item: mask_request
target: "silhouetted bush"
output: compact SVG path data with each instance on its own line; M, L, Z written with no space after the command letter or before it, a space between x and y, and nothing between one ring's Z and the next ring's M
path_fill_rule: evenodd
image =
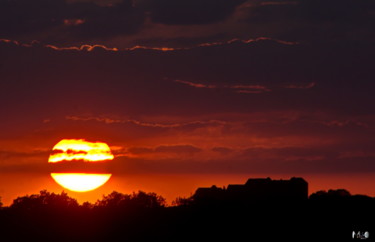
M325 199L336 199L347 198L351 196L350 192L344 189L340 189L334 190L331 189L327 191L329 192L323 190L319 191L316 192L310 195L310 199L314 200Z
M15 209L28 210L44 208L48 207L49 208L63 209L70 208L77 208L79 205L76 199L69 197L65 191L61 192L61 194L57 194L49 192L45 190L41 190L39 194L34 194L16 198L12 203L11 208Z
M114 191L112 193L103 196L102 200L98 200L95 204L95 206L100 207L116 208L120 207L139 208L153 208L164 207L166 203L165 198L154 193L146 193L142 191L136 192L138 193L133 192L132 194L124 194Z
M172 202L172 206L190 206L194 204L194 200L193 196L191 196L187 198L185 197L178 197L173 201Z
M328 240L336 241L351 240L351 231L371 231L375 226L375 202L373 198L361 195L351 195L347 190L338 190L320 191L311 195L308 201L302 200L288 204L283 200L264 201L253 203L248 198L241 202L237 196L234 202L224 203L220 200L213 199L202 207L194 196L176 198L173 202L173 206L166 206L165 199L154 193L148 193L141 191L130 194L125 194L114 191L93 204L88 202L79 205L76 200L70 197L64 192L57 194L43 190L38 194L28 195L16 198L11 206L0 209L0 241L133 241L273 241L297 241L306 239L315 241Z

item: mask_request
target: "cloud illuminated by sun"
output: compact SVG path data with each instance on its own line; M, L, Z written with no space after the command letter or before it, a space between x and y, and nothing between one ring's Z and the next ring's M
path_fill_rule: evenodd
M100 142L90 142L83 139L63 139L53 147L52 153L49 158L49 162L53 163L57 162L66 161L79 160L83 160L88 162L92 162L108 160L112 160L114 157L109 147L106 143Z

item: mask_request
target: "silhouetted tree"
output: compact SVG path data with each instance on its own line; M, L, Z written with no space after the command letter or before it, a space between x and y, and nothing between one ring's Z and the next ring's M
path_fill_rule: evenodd
M369 231L373 226L373 219L375 215L375 198L359 195L351 196L347 190L335 190L321 191L311 194L309 202L272 204L266 202L248 206L248 200L242 203L223 203L219 206L200 206L195 200L194 196L176 198L172 203L175 207L165 207L165 199L155 193L148 193L141 191L130 194L123 194L115 191L105 196L94 204L86 202L79 206L76 200L70 197L64 192L57 194L44 190L37 194L22 196L14 200L10 208L0 210L0 241L26 241L30 240L47 241L117 241L121 240L126 241L174 241L178 240L189 241L201 240L214 241L226 240L231 241L240 241L248 237L251 233L251 241L278 241L283 239L292 241L306 237L318 241L323 238L328 238L333 241L342 241L350 237L350 231Z
M2 208L3 204L1 200L1 196L0 198L0 208Z
M134 206L144 208L151 208L164 207L166 203L166 199L159 195L158 195L155 193L146 193L142 191L137 192L139 193L133 193L131 197L131 201Z
M116 207L123 206L130 200L131 196L127 194L123 194L116 191L113 191L113 192L107 195L103 195L103 196L102 200L98 200L95 204L95 206L104 207Z
M94 206L95 205L91 203L87 201L85 202L81 205L82 208L87 209L92 209Z
M172 205L175 206L189 206L193 204L194 202L193 196L191 196L187 198L185 197L177 197L173 202L172 200Z
M336 199L347 198L351 196L350 192L344 189L340 189L334 190L331 189L327 191L329 192L323 190L319 191L316 192L310 195L310 199L313 200L330 199L328 200Z
M98 200L95 204L95 206L102 207L123 207L146 208L151 208L164 207L166 203L165 198L154 193L146 193L142 191L136 192L138 193L133 192L130 196L129 194L124 194L114 191L108 195L104 195L102 200Z
M46 190L41 190L40 194L36 194L28 195L14 199L13 204L12 202L11 208L18 209L24 209L29 210L41 208L45 207L54 208L67 208L78 207L78 203L76 199L69 197L66 192L62 191L61 194L57 194L49 192Z

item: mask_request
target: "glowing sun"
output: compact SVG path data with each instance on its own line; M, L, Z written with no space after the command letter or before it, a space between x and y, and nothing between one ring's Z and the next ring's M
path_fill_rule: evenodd
M114 157L108 145L102 142L92 142L81 139L63 139L54 146L48 161L50 163L77 162L75 161L84 162L100 162L112 160ZM61 186L72 191L81 192L85 192L93 190L105 184L110 178L112 174L105 174L83 173L51 173L52 178Z

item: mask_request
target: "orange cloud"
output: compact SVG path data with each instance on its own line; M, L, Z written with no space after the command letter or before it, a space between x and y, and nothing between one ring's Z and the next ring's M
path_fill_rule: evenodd
M150 47L138 45L136 45L136 46L124 49L130 51L141 49L150 50L164 51L163 52L169 51L173 51L182 49L184 48L179 48L163 47Z
M231 87L231 88L236 89L241 89L236 92L239 93L252 93L250 94L256 93L254 94L259 93L267 92L271 91L270 89L265 86L261 85L236 85Z
M234 85L230 86L226 85L217 85L198 83L189 81L179 80L174 80L175 82L184 84L192 87L199 88L204 88L213 89L217 88L226 89L242 89L235 92L240 93L260 93L272 91L268 87L261 85Z
M199 121L195 121L182 123L157 123L143 122L138 120L130 119L114 119L106 117L95 117L91 116L87 117L73 116L68 116L64 117L68 120L77 121L92 121L103 122L107 124L122 123L129 123L134 124L140 126L148 127L163 128L175 128L180 127L197 124L226 124L226 122L225 121L217 120Z
M226 41L202 43L192 47L183 47L177 48L165 46L162 47L137 45L130 47L122 49L115 47L108 47L104 45L98 44L85 44L78 46L71 46L63 47L55 45L49 44L42 45L43 47L48 48L59 51L71 50L80 51L92 51L97 48L99 48L108 51L133 51L141 49L144 50L153 50L166 52L167 51L189 50L191 49L203 47L217 46L226 45L234 43L238 43L249 44L254 42L263 41L273 41L280 44L287 45L297 45L300 43L296 42L287 41L266 37L261 37L253 39L231 39ZM32 47L36 44L41 44L36 39L29 43L22 43L16 40L4 39L0 39L0 42L7 43L11 43L19 46L26 47ZM79 25L85 23L85 19L65 19L63 24L69 26L74 25Z
M52 45L45 45L46 48L50 48L54 50L60 51L67 50L88 51L90 52L96 48L98 48L103 49L107 51L119 51L118 48L113 48L107 47L103 45L90 45L84 44L86 45L82 45L79 47L59 47Z
M36 40L34 40L29 43L22 43L16 40L4 39L0 39L0 42L5 43L11 44L23 47L32 47L38 44L40 44L40 42Z
M175 82L182 83L193 87L200 88L217 88L217 86L213 85L209 85L198 83L196 83L188 81L179 80L175 80Z
M267 40L276 42L277 43L285 45L298 45L299 43L300 42L287 41L266 37L257 37L259 38L249 39L246 40L235 38L227 41L213 42L204 43L197 45L201 47L208 46L216 46L230 44L237 42L247 44L255 42Z

